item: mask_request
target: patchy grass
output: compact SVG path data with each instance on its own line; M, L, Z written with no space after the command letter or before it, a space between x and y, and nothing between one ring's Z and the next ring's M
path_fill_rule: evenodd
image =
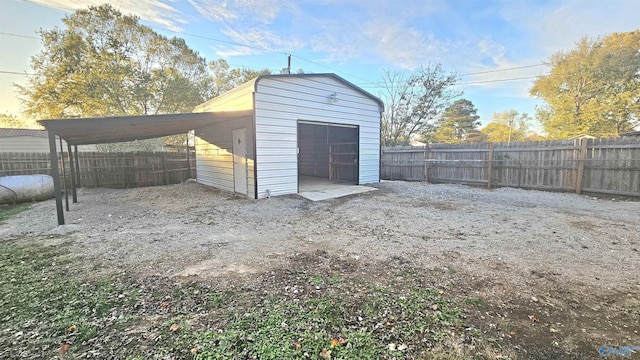
M29 208L29 204L26 204L22 203L24 204L8 205L0 205L0 224L4 223L9 219L24 211Z
M423 359L515 359L526 348L526 358L583 358L591 349L573 353L566 349L549 347L549 338L558 335L541 323L534 323L526 317L536 309L501 304L497 308L488 300L456 293L455 288L434 287L427 279L433 275L399 262L391 272L379 264L363 265L342 260L320 253L298 255L287 268L260 275L253 279L237 278L225 285L192 280L155 276L136 278L125 272L87 281L82 259L71 256L68 243L61 237L55 246L29 245L7 242L0 249L0 303L0 318L3 322L0 340L0 358L63 358L182 359ZM630 303L630 313L638 312L637 303ZM556 316L568 313L560 308Z

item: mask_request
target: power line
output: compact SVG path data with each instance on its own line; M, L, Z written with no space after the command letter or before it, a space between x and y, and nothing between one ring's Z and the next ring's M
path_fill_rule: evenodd
M24 72L6 71L0 70L0 73L5 74L21 75L24 76L34 76L37 74L31 74Z
M26 38L40 40L40 38L39 37L24 35L16 34L14 33L0 32L0 35L11 36L23 38Z
M486 83L501 82L514 81L537 78L541 76L546 76L546 73L541 75L529 76L525 77L521 77L501 79L489 80L469 82L459 83L454 84L453 86L471 85L478 84ZM385 86L384 84L379 83L376 85L358 85L365 88L381 88Z
M491 80L480 81L461 83L455 84L456 86L463 85L469 85L487 83L498 82L513 81L529 79L537 78L541 76L546 76L544 75L537 75L535 76L520 77L514 78L501 79Z
M537 64L527 65L515 67L499 69L483 71L459 75L460 77L464 76L477 75L482 74L499 72L508 71L519 69L537 67L551 65L548 63L540 63L542 64Z

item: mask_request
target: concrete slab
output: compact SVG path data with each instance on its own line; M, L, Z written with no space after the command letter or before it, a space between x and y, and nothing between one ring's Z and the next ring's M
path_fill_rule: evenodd
M319 201L336 198L344 196L362 193L377 190L376 188L369 187L365 186L355 185L335 184L331 184L324 187L317 187L317 188L299 192L299 195L303 197L312 201ZM301 188L302 191L302 185Z

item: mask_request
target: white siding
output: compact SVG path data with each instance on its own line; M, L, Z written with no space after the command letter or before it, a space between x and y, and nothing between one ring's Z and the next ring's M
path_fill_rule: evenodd
M380 112L380 105L372 98L333 77L319 75L317 76L265 77L258 81L255 97L255 110L258 192L258 198L265 197L267 189L273 195L280 195L298 193L297 148L297 121L302 120L319 122L358 125L360 129L359 149L360 157L358 182L361 184L379 182ZM340 100L336 103L331 103L329 96L335 92Z
M245 127L247 131L247 169L248 197L255 198L255 178L254 167L255 159L253 146L254 142L253 115L245 115L229 119L201 129L196 129L196 169L198 182L224 190L234 192L232 141L232 130ZM253 109L253 93L255 81L250 81L224 94L197 106L193 112L227 112Z
M247 128L247 169L248 197L255 198L255 189L253 135L252 117L246 115L245 117L233 119L221 122L214 125L196 130L196 162L197 182L227 191L234 192L232 143L232 129Z
M249 110L253 110L253 96L255 80L246 83L235 88L196 107L194 112L215 112L228 111Z

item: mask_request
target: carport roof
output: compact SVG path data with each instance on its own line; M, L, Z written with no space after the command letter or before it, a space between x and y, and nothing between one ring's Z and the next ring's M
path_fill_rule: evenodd
M60 137L64 139L71 145L79 145L109 143L147 139L184 133L194 129L202 128L220 121L229 120L251 114L251 111L231 111L227 112L209 112L130 116L58 119L40 120L39 123L43 125L45 129L53 132Z

